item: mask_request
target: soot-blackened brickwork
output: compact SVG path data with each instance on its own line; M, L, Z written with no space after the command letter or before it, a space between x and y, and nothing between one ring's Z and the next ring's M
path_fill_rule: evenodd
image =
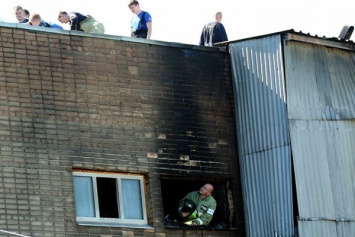
M234 103L228 56L226 52L213 49L196 48L192 46L151 41L126 39L121 37L101 38L78 33L56 33L23 28L0 27L0 157L1 161L0 178L0 229L36 236L183 236L188 232L188 236L235 236L243 232L242 210L235 132ZM72 173L74 169L137 173L146 175L146 195L148 222L154 229L145 229L80 226L76 223ZM164 210L160 180L162 176L174 179L217 180L228 182L228 199L230 210L230 228L224 231L171 229L164 227Z

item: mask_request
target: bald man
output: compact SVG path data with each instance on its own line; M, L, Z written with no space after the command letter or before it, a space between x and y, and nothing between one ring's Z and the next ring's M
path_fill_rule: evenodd
M188 225L197 226L202 225L207 226L212 219L217 206L216 200L213 198L212 193L214 189L211 184L207 183L201 187L198 191L194 191L187 194L184 198L180 200L179 204L178 211L180 215L183 219L185 224Z
M217 43L225 41L228 41L228 39L225 28L221 22L222 20L222 13L218 11L215 15L215 20L216 21L207 23L203 28L201 33L199 45L204 46L208 46L213 47Z

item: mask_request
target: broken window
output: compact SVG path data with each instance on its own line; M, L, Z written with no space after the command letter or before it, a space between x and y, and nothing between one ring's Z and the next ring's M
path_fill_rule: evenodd
M185 179L176 179L169 177L161 178L162 197L165 219L165 228L194 228L217 229L227 229L231 227L231 223L234 217L234 210L232 198L231 191L228 186L229 181L217 181L205 180L201 179L197 180ZM213 196L217 203L217 207L213 215L213 219L208 226L191 227L184 225L178 213L178 206L179 200L183 198L186 194L192 191L198 191L205 183L211 183L214 187Z
M143 176L139 175L90 172L84 171L86 172L73 172L74 192L76 211L76 219L79 224L91 224L95 223L108 224L124 224L143 225L147 224L147 220L145 207L144 190L144 180Z

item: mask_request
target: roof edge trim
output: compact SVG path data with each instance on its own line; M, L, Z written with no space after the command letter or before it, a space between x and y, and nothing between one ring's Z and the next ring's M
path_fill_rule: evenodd
M324 39L306 36L297 34L289 33L283 35L283 39L286 41L295 41L308 43L313 44L322 45L324 46L338 48L353 51L355 51L355 44L348 42L342 42L338 40L340 39L334 39L337 41L333 41L329 39Z

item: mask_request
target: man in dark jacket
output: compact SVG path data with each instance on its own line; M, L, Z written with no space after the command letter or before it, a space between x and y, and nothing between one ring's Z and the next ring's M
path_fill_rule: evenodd
M215 46L214 44L219 42L228 41L228 39L225 28L221 22L222 20L222 13L218 11L215 15L215 20L217 21L207 23L203 28L200 39L199 45L204 46L208 46L212 47Z
M70 24L70 28L71 30L88 32L89 33L99 33L104 34L105 30L104 25L93 18L92 16L88 15L84 15L80 13L76 12L70 12L68 13L64 11L60 11L58 18L58 21L65 24L69 23Z

